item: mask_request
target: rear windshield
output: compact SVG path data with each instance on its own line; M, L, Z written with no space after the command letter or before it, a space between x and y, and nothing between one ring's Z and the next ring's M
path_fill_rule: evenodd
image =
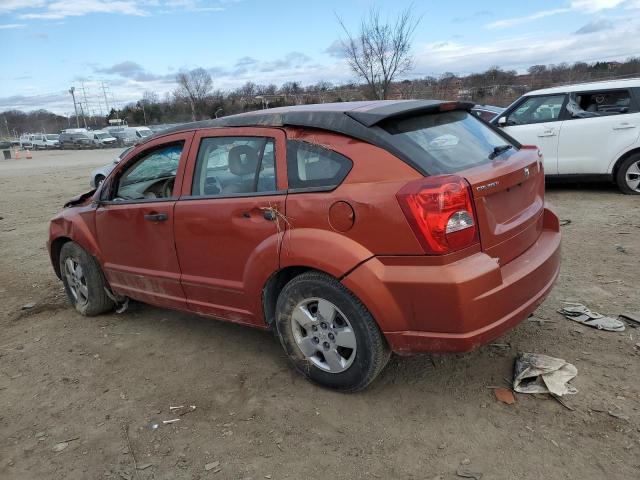
M447 112L417 116L401 119L392 119L382 126L391 135L398 149L406 153L423 170L431 174L443 174L452 173L479 165L491 162L495 148L512 144L470 113L461 109ZM514 152L513 148L500 154L497 158L504 159Z

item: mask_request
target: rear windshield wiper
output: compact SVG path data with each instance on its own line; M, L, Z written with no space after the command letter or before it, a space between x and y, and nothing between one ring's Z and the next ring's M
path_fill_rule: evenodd
M493 151L489 154L488 159L492 160L498 156L512 148L514 146L507 144L503 145L502 145L494 147Z

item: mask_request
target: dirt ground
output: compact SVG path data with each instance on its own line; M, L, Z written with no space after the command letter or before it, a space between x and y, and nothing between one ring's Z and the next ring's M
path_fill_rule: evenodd
M366 392L348 395L325 390L308 383L292 370L277 340L269 333L138 304L123 314L109 314L89 320L69 309L61 286L50 265L45 246L49 218L60 209L65 200L88 189L88 172L116 156L117 150L81 152L36 152L32 160L0 161L0 410L0 479L371 479L455 479L459 468L483 473L483 479L640 479L640 373L639 330L629 328L623 333L600 332L565 319L555 312L564 300L582 301L600 313L640 312L640 198L621 195L611 186L551 186L546 196L571 223L563 227L563 264L558 284L535 316L549 322L526 321L499 341L508 347L488 346L469 354L393 358L381 376ZM517 404L507 405L496 401L491 387L505 385L512 374L514 356L520 351L542 353L566 359L577 366L576 395L565 397L567 408L547 396L517 395ZM196 405L196 410L179 416L169 406ZM611 417L608 411L621 412L626 418ZM180 421L165 425L160 422L176 418ZM22 310L31 301L35 307Z

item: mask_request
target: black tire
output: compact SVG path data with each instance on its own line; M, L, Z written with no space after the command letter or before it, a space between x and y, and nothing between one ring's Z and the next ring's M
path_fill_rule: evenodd
M640 168L640 152L632 155L626 159L622 162L617 170L615 180L616 183L621 192L628 195L640 195L640 187L636 190L632 189L627 183L626 176L628 171L632 166L637 164Z
M107 294L105 290L107 284L101 268L96 259L75 242L68 242L63 245L60 254L60 270L63 283L70 302L79 313L85 316L93 316L101 314L111 310L115 307L115 303ZM82 295L75 293L71 285L67 270L66 264L68 260L74 262L80 266L84 279L81 283L86 289L86 298Z
M297 370L310 380L322 386L346 392L354 392L366 388L384 368L390 358L390 351L383 336L371 314L357 297L333 277L321 272L307 272L296 277L285 285L278 298L276 308L276 327L282 346ZM302 302L311 298L326 299L339 309L349 321L356 339L355 359L347 369L338 373L333 373L323 370L307 359L296 343L294 336L292 315L295 308Z

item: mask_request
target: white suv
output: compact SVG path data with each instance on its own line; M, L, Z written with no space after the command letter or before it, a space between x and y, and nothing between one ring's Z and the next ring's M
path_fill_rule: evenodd
M496 118L491 121L521 143L539 146L544 153L545 175L587 179L609 179L615 181L622 192L629 194L640 194L640 79L633 79L572 85L532 91L521 97Z

